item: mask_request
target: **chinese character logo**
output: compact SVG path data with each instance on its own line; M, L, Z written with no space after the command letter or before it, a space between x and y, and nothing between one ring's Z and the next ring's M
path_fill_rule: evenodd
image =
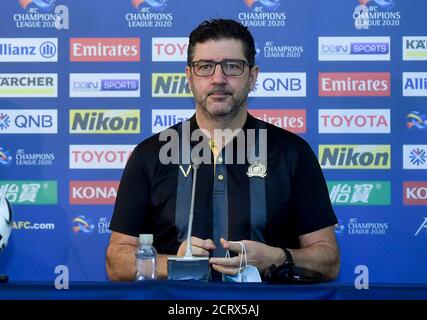
M0 147L0 164L3 165L10 165L12 161L12 157L9 151L10 150L5 150L4 148Z
M406 124L409 129L411 129L414 127L418 129L426 129L427 127L427 118L425 114L421 114L420 112L416 111L412 111L405 117L407 118L407 122Z
M273 11L277 9L280 5L280 0L244 0L246 6L252 9L255 4L259 4L269 10Z
M132 5L137 9L139 9L140 5L144 3L145 3L148 5L153 9L157 11L162 11L166 8L168 0L131 0Z
M37 7L40 11L45 12L50 12L53 8L55 4L56 0L19 0L19 4L23 9L27 9L30 5L33 6Z
M421 165L425 164L427 160L427 154L425 150L418 148L411 150L409 157L411 163L418 166Z
M0 130L2 130L7 129L10 125L10 117L6 114L0 113Z
M92 223L91 219L84 217L86 216L80 215L73 219L73 231L76 235L79 231L81 231L85 233L91 233L93 232L95 227Z

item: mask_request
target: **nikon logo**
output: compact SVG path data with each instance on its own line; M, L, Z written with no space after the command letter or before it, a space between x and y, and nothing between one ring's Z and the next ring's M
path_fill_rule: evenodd
M391 152L390 145L319 145L319 156L321 167L325 169L390 169L390 162Z
M140 111L137 109L121 110L123 109L113 109L109 110L70 110L70 133L75 134L135 134L140 133Z
M171 73L167 74L163 73L152 73L152 97L191 97L192 95L189 89L188 84L185 73Z

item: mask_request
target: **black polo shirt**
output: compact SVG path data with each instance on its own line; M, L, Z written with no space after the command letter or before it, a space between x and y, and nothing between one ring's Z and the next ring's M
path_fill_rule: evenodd
M271 246L286 248L298 248L300 244L297 237L338 223L330 202L326 184L317 159L307 142L297 135L255 118L248 114L243 131L267 129L266 175L248 176L250 164L248 159L243 163L226 164L226 158L221 162L200 165L197 172L193 227L192 235L204 239L213 239L216 246L220 247L219 236L233 241L246 240L259 241ZM162 164L159 159L159 153L167 142L159 140L159 133L138 144L129 159L122 176L110 228L114 231L137 237L140 233L152 233L154 237L154 245L160 254L176 254L181 243L186 239L191 197L192 176L193 171L188 168L189 164ZM192 132L199 127L194 116L186 123ZM179 132L179 139L184 140L183 123L171 127ZM233 147L233 154L235 160L240 149ZM224 256L219 249L215 255ZM196 142L190 142L193 148ZM223 151L221 158L226 156Z

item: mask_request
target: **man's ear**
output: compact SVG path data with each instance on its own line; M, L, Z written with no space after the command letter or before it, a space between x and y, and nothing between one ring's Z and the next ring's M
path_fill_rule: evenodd
M255 65L250 71L249 75L250 79L250 90L252 91L254 89L257 79L259 72L259 67Z
M186 66L185 71L186 76L189 90L192 91L191 84L192 86L192 79L191 68L188 66Z

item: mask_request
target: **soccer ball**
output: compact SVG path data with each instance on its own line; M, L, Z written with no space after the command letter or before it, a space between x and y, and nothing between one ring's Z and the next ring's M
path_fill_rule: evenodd
M0 194L0 252L6 247L12 228L12 210L10 205L6 198Z

